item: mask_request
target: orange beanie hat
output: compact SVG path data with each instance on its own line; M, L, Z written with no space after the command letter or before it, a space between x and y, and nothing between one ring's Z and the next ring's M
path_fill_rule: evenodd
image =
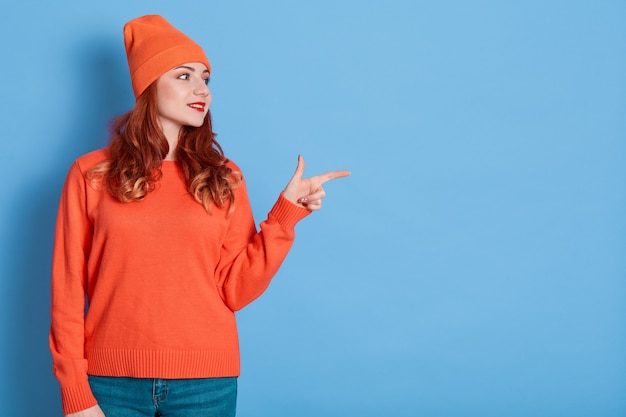
M210 65L202 48L187 36L175 28L160 15L147 15L128 21L124 27L124 39L133 90L136 99L153 82L166 72L179 65L188 62L201 62L211 71Z

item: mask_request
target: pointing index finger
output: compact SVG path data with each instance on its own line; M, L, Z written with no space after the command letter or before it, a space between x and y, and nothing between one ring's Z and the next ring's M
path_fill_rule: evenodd
M320 184L322 184L331 180L348 176L352 173L351 172L347 170L335 170L337 171L333 171L327 172L323 174L318 175L317 177L320 182Z

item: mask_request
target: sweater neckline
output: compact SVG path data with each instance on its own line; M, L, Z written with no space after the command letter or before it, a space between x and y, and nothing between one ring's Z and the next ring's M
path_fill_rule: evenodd
M178 167L178 161L176 160L162 160L162 168L174 168Z

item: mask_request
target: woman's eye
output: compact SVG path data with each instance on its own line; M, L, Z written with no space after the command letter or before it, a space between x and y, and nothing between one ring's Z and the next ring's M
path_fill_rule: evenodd
M189 74L185 73L180 75L179 74L178 79L187 80L189 79Z
M205 80L204 78L204 82L207 86L208 84L209 86L210 78L206 78Z

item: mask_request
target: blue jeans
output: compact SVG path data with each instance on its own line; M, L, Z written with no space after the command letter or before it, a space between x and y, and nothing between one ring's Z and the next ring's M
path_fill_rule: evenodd
M106 417L234 417L236 412L237 378L175 379L152 379L117 377L90 376L89 381L93 393Z

